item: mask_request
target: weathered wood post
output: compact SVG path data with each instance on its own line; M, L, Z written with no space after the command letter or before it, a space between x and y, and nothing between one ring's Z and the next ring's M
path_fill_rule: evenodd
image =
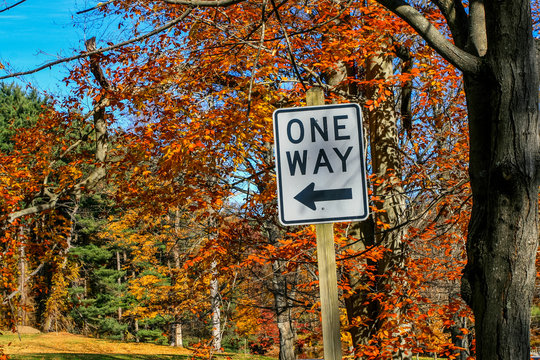
M340 333L340 323L337 280L334 241L333 223L325 223L323 224L316 224L317 251L319 278L320 295L322 318L324 357L325 360L342 360ZM321 88L313 87L306 92L306 101L308 106L324 105L324 94Z

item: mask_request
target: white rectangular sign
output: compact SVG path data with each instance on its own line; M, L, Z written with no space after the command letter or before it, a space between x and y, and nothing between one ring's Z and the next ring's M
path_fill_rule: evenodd
M368 204L361 108L356 104L342 104L294 108L278 109L273 115L278 193L278 202L280 221L285 225L294 225L364 220L369 215Z

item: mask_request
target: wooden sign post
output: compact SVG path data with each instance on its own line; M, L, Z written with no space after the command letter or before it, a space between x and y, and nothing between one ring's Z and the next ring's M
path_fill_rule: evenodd
M340 332L340 323L337 280L334 241L333 223L324 223L322 224L316 224L317 252L320 294L323 334L324 360L342 360ZM324 105L324 93L322 89L314 87L309 89L306 95L306 101L308 106Z
M324 355L324 360L341 360L340 320L335 256L333 223L327 224L316 224L317 251L321 307L323 335Z
M358 221L366 219L369 213L362 129L362 116L360 107L356 104L324 104L324 94L322 89L313 87L306 94L307 107L277 109L273 115L276 163L279 221L286 226L315 224L316 228L318 265L322 319L324 354L325 360L341 360L340 323L333 226L333 222Z

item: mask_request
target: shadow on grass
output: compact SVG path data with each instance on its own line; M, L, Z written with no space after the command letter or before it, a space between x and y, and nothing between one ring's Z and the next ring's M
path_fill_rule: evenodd
M189 359L189 355L155 355L127 354L26 354L22 355L10 355L10 360L185 360Z

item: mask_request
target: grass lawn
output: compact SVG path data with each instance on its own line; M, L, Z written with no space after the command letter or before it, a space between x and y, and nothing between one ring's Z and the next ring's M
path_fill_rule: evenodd
M31 334L23 334L19 335L5 332L0 337L0 347L3 347L4 352L10 355L10 359L15 360L189 360L193 354L189 349L138 343L103 340L65 333ZM260 356L249 354L216 354L214 360L277 360L276 357ZM419 356L419 360L433 360L433 358Z
M67 333L25 334L19 335L5 332L0 338L0 347L14 360L187 360L191 358L193 352L188 349L142 343L130 343L91 338ZM217 360L275 360L277 358L247 354L218 354L213 357Z
M188 355L141 355L133 354L129 355L115 354L25 354L23 355L10 355L10 359L15 360L186 360L190 358ZM249 359L266 360L276 360L275 358L260 356L249 355L246 357L243 355L229 355L232 360L245 360ZM216 360L227 359L227 356L220 356L215 357Z
M113 354L108 355L106 354L64 354L34 354L14 355L10 355L10 359L17 360L129 360L156 360L160 359L167 360L184 360L189 359L189 356L177 355L141 355L133 354L129 355Z
M142 355L132 354L128 355L116 354L64 354L34 354L14 355L10 355L10 359L15 360L186 360L191 357L188 355ZM249 355L246 357L243 355L229 355L232 360L256 359L261 360L275 360L275 358ZM227 356L220 356L215 357L216 360L227 359Z
M61 354L34 354L10 355L10 359L15 360L186 360L190 359L190 355L159 355L137 354L71 354L63 353ZM229 355L219 355L214 357L216 360L225 359L240 360L256 359L259 360L276 360L275 358L262 356L247 355L247 357L244 355L233 354Z

